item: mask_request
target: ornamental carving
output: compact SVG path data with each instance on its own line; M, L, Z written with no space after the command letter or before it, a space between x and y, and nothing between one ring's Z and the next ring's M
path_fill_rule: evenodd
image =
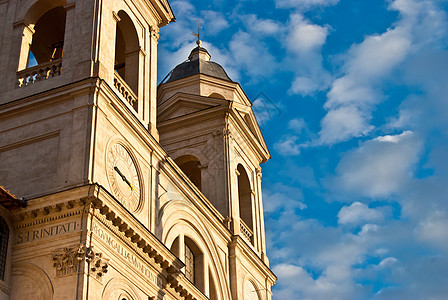
M151 34L153 38L154 38L157 43L159 39L159 28L155 27L154 27L150 29Z
M88 248L87 247L86 256L86 260L89 264L89 268L91 273L95 275L97 278L101 278L105 273L107 273L109 259L104 258L100 252L94 252L92 247Z
M81 244L75 247L67 247L55 250L51 253L52 259L54 263L54 267L56 268L56 276L62 276L66 275L75 274L78 272L79 262L83 260L85 251L84 250L84 246Z
M75 274L78 272L80 263L85 257L87 263L89 263L89 272L97 278L101 278L107 272L109 259L103 257L102 253L93 251L93 247L86 248L81 244L74 247L67 247L55 250L51 254L54 264L53 264L56 269L56 276L61 276Z

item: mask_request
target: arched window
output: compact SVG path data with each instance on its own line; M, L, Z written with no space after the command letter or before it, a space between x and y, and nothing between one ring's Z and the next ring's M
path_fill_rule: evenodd
M120 91L126 99L133 107L138 112L138 104L137 99L139 84L139 63L140 47L137 32L131 19L124 11L119 11L118 16L118 20L116 30L115 51L114 72L119 75L114 84Z
M65 29L66 17L66 10L61 6L59 6L50 10L41 16L34 27L34 32L30 48L27 68L37 64L41 64L59 59L61 59L63 55L63 50Z
M241 226L241 230L244 236L253 244L253 224L252 201L252 193L249 178L245 169L240 163L237 167L238 181L238 195L240 216Z
M184 155L175 159L176 164L180 167L185 174L195 185L200 191L201 189L201 174L200 163L199 159L194 156L190 155Z
M62 5L66 1L60 0L56 0L52 1L49 0L45 1L37 1L31 7L26 14L23 22L18 22L17 27L22 28L22 39L17 71L16 83L18 87L26 86L61 74L65 31L66 19L66 10Z
M197 245L192 239L183 235L181 235L176 238L171 246L170 250L184 262L185 266L184 273L186 278L196 286L200 291L205 292L205 275L204 254Z
M9 228L5 220L1 217L0 218L0 280L4 281L5 279L5 274L7 258L8 241L9 237Z

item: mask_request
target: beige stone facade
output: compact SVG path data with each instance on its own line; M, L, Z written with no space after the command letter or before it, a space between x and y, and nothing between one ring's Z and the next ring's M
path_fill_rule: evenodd
M269 268L266 251L261 192L261 164L269 158L269 153L251 109L251 103L239 85L222 75L220 65L213 65L206 50L200 47L193 50L189 62L212 66L212 71L185 72L157 87L157 50L158 28L175 20L169 2L161 0L2 0L0 6L0 186L0 234L0 299L115 299L119 300L168 299L271 299L271 287L277 279Z

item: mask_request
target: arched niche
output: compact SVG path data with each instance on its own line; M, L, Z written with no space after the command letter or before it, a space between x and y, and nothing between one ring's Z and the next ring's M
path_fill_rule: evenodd
M48 11L39 18L34 27L34 31L30 48L30 57L33 56L38 64L49 62L54 60L61 59L63 55L63 51L66 17L66 11L61 5ZM30 61L28 61L28 68L29 66Z
M200 168L201 164L198 158L192 155L182 155L174 160L176 163L182 170L185 174L195 185L199 190L202 190L202 188L201 169Z
M141 300L136 289L134 285L127 280L123 278L115 277L108 281L103 290L101 298L103 300Z
M212 93L207 97L219 99L226 100L224 96L218 93Z
M257 300L261 299L259 294L259 290L253 282L247 279L246 279L244 283L243 289L244 295L243 300Z
M116 16L117 21L116 30L114 65L114 70L136 95L138 96L139 84L140 49L139 37L138 36L137 31L132 20L126 12L121 9ZM134 109L138 112L138 99L132 103Z
M24 21L28 24L33 25L47 12L57 7L62 7L67 4L67 0L39 0L34 3L26 12L24 17Z
M238 198L239 204L240 218L249 228L253 233L253 212L252 195L252 191L250 182L249 177L245 169L242 164L238 164L237 168L238 180Z
M42 300L49 300L53 299L54 293L54 289L51 281L46 273L38 267L29 263L20 263L12 266L12 274L10 300L21 300L25 299Z

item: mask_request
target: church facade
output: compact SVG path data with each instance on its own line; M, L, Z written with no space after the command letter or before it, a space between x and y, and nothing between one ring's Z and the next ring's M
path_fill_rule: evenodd
M0 186L0 299L98 299L141 300L152 299L269 300L276 278L270 269L266 251L261 188L261 163L267 162L270 156L247 97L239 84L231 80L221 66L213 62L209 53L200 44L192 50L187 61L173 69L166 81L157 86L157 44L159 28L174 21L174 15L167 0L1 0L0 6Z

